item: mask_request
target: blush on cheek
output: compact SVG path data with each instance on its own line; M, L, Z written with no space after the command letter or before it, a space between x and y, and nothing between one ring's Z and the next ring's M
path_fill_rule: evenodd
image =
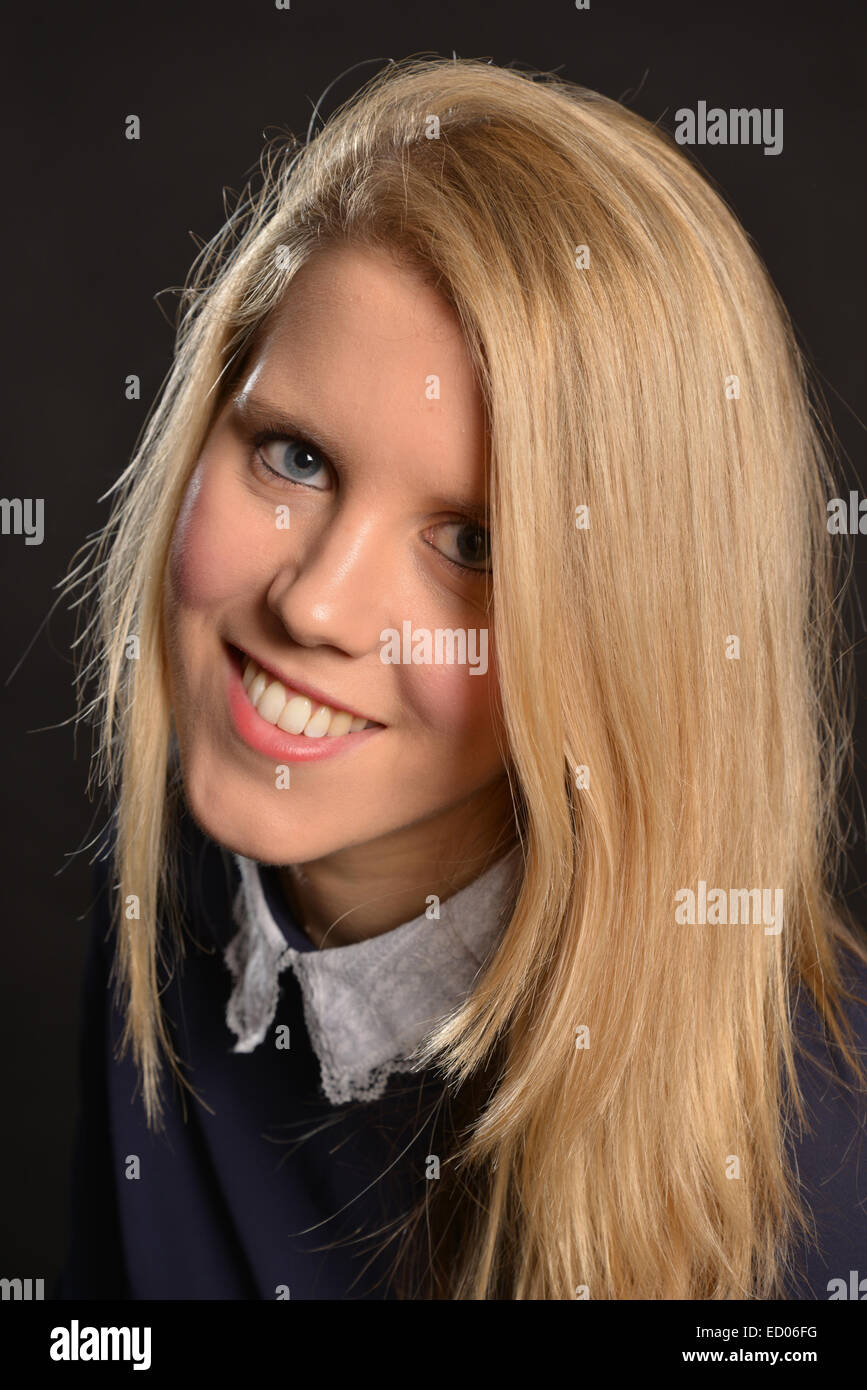
M220 471L201 459L188 485L173 534L169 560L169 574L175 602L190 609L209 608L238 593L250 576L247 571L254 565L257 549L252 536L245 535L244 512L235 489L220 477Z
M490 729L494 718L492 710L496 694L496 675L491 665L484 674L472 674L470 665L431 665L401 666L405 681L406 698L429 731L444 737L462 741L468 735L478 736Z

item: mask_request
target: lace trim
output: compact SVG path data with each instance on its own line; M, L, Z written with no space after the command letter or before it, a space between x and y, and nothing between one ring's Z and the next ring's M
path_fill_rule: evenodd
M383 1093L392 1074L416 1070L414 1066L401 1056L397 1056L381 1064L360 1068L351 1073L338 1066L315 1006L313 983L305 973L296 969L294 973L301 986L305 1020L311 1042L319 1060L323 1092L332 1104L339 1105L354 1101L371 1101L379 1098Z
M248 883L242 881L233 903L233 919L239 929L225 950L224 957L233 979L233 987L226 1009L226 1023L238 1039L232 1050L239 1053L250 1053L263 1041L274 1019L280 994L279 975L290 966L300 986L306 1027L319 1062L323 1092L332 1104L339 1105L354 1101L373 1101L382 1095L392 1074L416 1071L416 1066L400 1055L374 1066L360 1067L352 1074L339 1066L321 1023L316 1004L316 980L310 978L300 966L300 954L285 943L279 949L263 931L251 930L251 917L247 901Z
M226 1008L226 1022L238 1039L232 1051L248 1054L262 1042L275 1014L279 996L279 975L288 963L289 947L277 952L262 932L249 931L249 920L245 912L245 886L242 882L233 903L233 919L240 928L225 950L224 958L233 978L233 988Z
M384 1057L381 1045L373 1062L352 1054L352 1042L335 1035L335 1041L344 1043L342 1055L336 1050L328 1029L341 1028L328 1001L329 976L316 967L320 958L291 948L270 913L256 862L235 855L241 879L231 911L238 930L223 953L234 984L226 1008L226 1024L237 1039L232 1051L249 1054L264 1040L276 1014L282 971L291 966L300 987L306 1028L320 1066L322 1092L333 1105L379 1099L393 1073L418 1073L421 1063L411 1060L419 1045L420 1038L409 1048L405 1037L393 1055ZM457 896L463 899L463 915L454 913L454 902L445 926L451 940L460 943L465 954L459 981L461 998L470 989L500 919L515 861L511 854ZM415 923L395 930L414 931ZM430 1022L422 1034L426 1036L434 1025ZM449 1003L440 996L440 1010ZM436 962L429 957L429 966L436 968ZM443 968L453 963L443 958Z

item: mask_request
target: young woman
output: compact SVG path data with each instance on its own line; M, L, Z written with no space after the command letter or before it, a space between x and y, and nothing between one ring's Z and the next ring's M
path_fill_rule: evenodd
M866 1224L858 1186L867 951L832 895L840 784L852 717L839 676L834 545L824 521L832 487L787 315L737 220L668 136L616 103L581 88L472 61L412 60L385 68L310 141L266 160L262 190L245 198L191 274L173 369L118 491L109 527L69 579L99 600L88 632L100 774L117 798L100 857L100 904L87 974L75 1238L59 1294L145 1298L634 1298L827 1297L864 1255Z

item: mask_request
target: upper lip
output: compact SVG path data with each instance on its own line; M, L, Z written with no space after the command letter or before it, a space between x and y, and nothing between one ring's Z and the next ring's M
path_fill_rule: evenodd
M279 671L272 665L246 649L236 645L235 649L244 658L249 657L276 680L292 691L308 698L316 704L326 705L335 710L342 710L354 716L368 720L373 723L382 723L371 716L341 700L337 700L327 693L308 683Z

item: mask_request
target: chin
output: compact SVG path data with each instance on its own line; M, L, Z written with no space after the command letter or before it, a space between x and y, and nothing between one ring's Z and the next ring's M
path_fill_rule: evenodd
M243 779L221 778L216 785L213 775L200 778L184 775L184 799L190 814L201 830L215 842L234 853L265 864L282 865L308 862L343 848L350 837L336 833L331 818L314 812L305 814L298 808L289 809L282 799L284 792L263 793L261 787L252 790Z

